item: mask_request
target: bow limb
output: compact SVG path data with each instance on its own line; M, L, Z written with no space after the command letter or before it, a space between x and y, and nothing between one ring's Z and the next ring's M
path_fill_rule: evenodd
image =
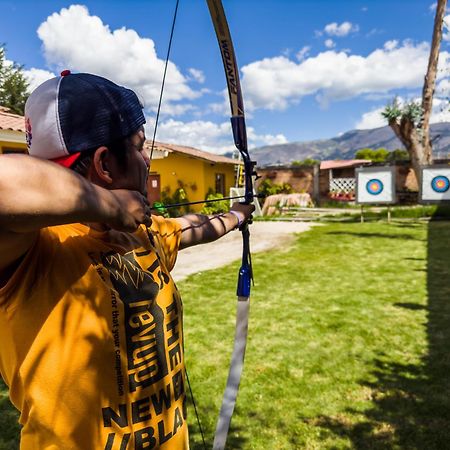
M225 446L232 415L234 410L241 377L247 340L250 291L252 276L252 271L250 251L250 235L247 222L241 228L243 240L242 264L240 268L237 289L238 298L234 347L225 391L217 424L213 447L214 450L222 450ZM229 29L221 0L207 0L208 6L220 48L227 82L231 111L231 121L235 145L242 157L245 171L245 186L244 203L249 204L253 201L253 178L254 164L251 160L248 152L246 128L242 94L237 63Z

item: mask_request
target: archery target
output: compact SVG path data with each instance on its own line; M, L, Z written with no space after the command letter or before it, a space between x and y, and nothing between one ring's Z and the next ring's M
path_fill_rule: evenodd
M420 192L420 201L425 202L435 202L450 201L450 166L430 166L422 169Z
M439 193L443 193L447 191L449 187L449 179L445 176L440 175L435 177L434 177L431 182L431 187L435 192Z
M391 203L395 203L395 190L394 169L389 167L380 167L363 168L356 169L356 202L366 204Z
M379 195L383 190L384 186L382 181L374 178L374 179L369 180L366 185L366 189L369 194L375 195Z

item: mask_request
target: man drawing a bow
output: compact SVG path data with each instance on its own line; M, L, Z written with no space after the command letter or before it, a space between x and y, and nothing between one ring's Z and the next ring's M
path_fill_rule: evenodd
M181 299L170 273L175 263L178 250L217 239L249 219L254 206L236 204L229 213L211 216L193 214L174 219L152 216L145 195L149 162L142 150L145 139L142 107L134 92L95 75L64 72L62 76L46 81L31 94L26 107L27 140L30 155L0 155L0 374L10 388L11 401L21 412L21 449L104 449L153 448L182 450L189 448L185 408L185 377Z

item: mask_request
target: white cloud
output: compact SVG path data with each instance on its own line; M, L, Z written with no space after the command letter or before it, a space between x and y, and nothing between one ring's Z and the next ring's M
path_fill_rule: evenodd
M37 87L45 81L52 78L56 76L55 74L46 70L34 68L29 69L23 69L22 72L26 80L29 84L28 91L30 93ZM5 59L4 62L5 67L11 67L15 64L12 60Z
M450 80L447 78L440 80L436 85L435 91L435 95L438 97L443 97L447 96L450 91Z
M13 63L15 62L7 59L5 59L4 62L5 67L13 67L15 63Z
M365 37L368 38L369 38L375 35L383 34L385 32L381 29L375 28L373 28L368 32L366 33Z
M218 124L208 121L198 121L184 122L171 119L160 123L158 127L156 140L162 142L180 144L197 148L212 152L218 154L222 154L235 149L231 128L229 121ZM286 143L287 141L286 137L281 134L275 135L258 135L252 127L247 128L249 148L259 146ZM149 125L146 130L148 138L152 136L153 131Z
M38 36L42 40L44 53L48 64L59 71L66 68L75 71L96 73L135 90L144 103L146 108L154 110L158 101L165 61L158 57L153 40L140 37L134 30L123 28L112 30L97 16L90 15L88 9L81 5L73 5L49 16L38 28ZM174 102L185 100L191 100L201 95L188 87L188 81L173 63L169 61L164 94L164 112L177 113L177 109L170 110Z
M359 31L359 26L355 25L350 22L346 21L339 25L339 24L335 22L325 25L324 32L330 36L343 37L349 35L350 33Z
M429 9L432 13L433 12L436 10L437 6L437 2L432 3L429 7Z
M433 98L433 105L432 114L430 119L430 123L450 122L450 118L449 103L447 98Z
M208 111L212 113L217 114L224 116L229 115L230 113L230 109L228 97L221 102L210 103L207 108Z
M193 79L197 82L201 84L202 84L205 82L205 78L204 73L200 70L193 68L189 68L188 71L192 78Z
M363 114L361 118L355 126L355 129L370 129L382 127L387 125L387 122L385 118L383 118L381 114L385 107L384 106L372 110Z
M326 39L324 43L326 47L330 49L336 46L335 42L331 39Z
M399 43L398 40L392 40L385 42L385 43L383 48L387 51L392 51L396 48L397 48Z
M365 100L373 102L378 102L383 101L387 103L387 102L391 101L393 97L392 93L383 93L377 94L379 93L376 93L372 94L368 94L361 97Z
M354 98L361 95L374 94L384 94L401 89L415 89L422 86L428 60L429 46L426 42L415 45L407 40L400 46L393 48L392 42L386 46L390 49L378 49L366 56L348 54L342 51L326 51L297 63L283 56L262 59L242 67L243 76L242 81L247 108L251 110L262 108L272 110L281 110L300 101L306 95L316 95L324 105L331 101Z
M46 70L31 68L23 71L24 75L27 80L29 84L29 92L31 92L37 87L45 81L52 78L56 76L55 74Z
M307 57L311 49L311 47L309 46L304 46L302 49L297 52L296 57L298 61L302 61L303 60ZM288 54L284 54L284 56L288 57L289 56Z
M383 118L381 114L384 110L386 106L382 106L363 114L360 120L356 123L355 128L358 129L371 129L386 126L387 122L385 118ZM450 122L450 113L448 100L444 98L434 98L432 112L430 120L430 123ZM405 103L405 99L398 98L399 104L402 105ZM421 98L415 98L414 101L421 102Z
M252 127L249 127L247 131L248 132L249 148L259 147L261 146L270 145L283 144L288 142L287 138L282 134L272 135L270 134L258 135Z
M445 15L443 21L443 32L442 39L447 42L450 41L450 15Z

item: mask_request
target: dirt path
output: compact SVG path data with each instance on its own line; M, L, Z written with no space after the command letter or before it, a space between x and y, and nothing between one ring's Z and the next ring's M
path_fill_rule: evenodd
M175 281L181 280L191 274L223 266L241 258L242 248L242 235L239 231L234 231L215 242L188 248L181 251L178 255L177 262L172 272L173 277ZM285 246L294 239L294 233L300 233L308 230L316 224L311 223L297 222L256 222L251 225L250 231L251 233L251 249L252 253L264 251L271 248Z

